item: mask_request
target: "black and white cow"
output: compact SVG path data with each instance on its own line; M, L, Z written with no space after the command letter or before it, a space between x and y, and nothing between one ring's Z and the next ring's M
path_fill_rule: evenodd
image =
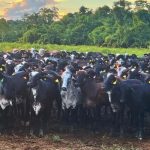
M28 83L28 85L31 89L31 93L32 99L30 107L31 115L30 121L31 125L31 129L30 131L32 135L33 133L35 128L37 127L39 132L39 136L43 136L44 133L48 126L48 123L51 116L51 112L53 107L53 103L55 100L57 104L58 114L59 115L60 115L61 109L61 98L58 83L58 79L56 80L54 80L48 76L44 73L35 72L30 74L33 74Z
M73 78L73 73L69 67L71 66L67 66L65 71L63 73L61 77L62 77L61 93L62 101L63 116L65 119L65 121L73 121L71 122L77 121L77 117L78 117L77 115L79 107L80 104L81 106L81 91L80 87L77 87L75 83L74 76Z

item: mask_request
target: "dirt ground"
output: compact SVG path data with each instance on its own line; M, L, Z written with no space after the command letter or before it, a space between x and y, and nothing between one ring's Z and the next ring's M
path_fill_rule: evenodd
M100 132L96 133L91 132L86 129L81 129L83 130L72 131L74 132L62 131L51 130L50 133L41 138L37 137L32 137L28 134L23 131L19 130L14 133L10 132L11 133L4 133L0 135L0 150L150 150L150 137L146 137L144 140L140 141L133 137L128 137L122 138L116 137L112 137L105 133Z

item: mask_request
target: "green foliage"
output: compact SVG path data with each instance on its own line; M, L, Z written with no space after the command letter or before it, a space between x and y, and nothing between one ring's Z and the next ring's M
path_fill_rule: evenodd
M109 48L105 47L91 46L81 45L83 46L74 46L64 45L48 44L38 44L32 43L34 44L25 43L27 44L21 43L1 43L0 46L0 51L13 51L11 50L15 48L22 49L26 49L24 50L31 49L33 47L38 50L38 49L43 48L44 48L49 51L56 50L64 50L71 51L75 50L81 52L90 52L88 51L96 52L100 52L104 54L112 53L114 54L118 53L123 54L127 53L130 54L138 54L136 55L141 56L146 53L150 53L150 49L138 48Z
M124 0L115 1L113 9L107 6L99 7L94 11L88 8L81 6L78 12L66 14L62 19L58 20L58 9L54 7L55 8L41 8L39 11L32 14L25 14L22 20L11 21L7 21L4 19L0 19L0 37L1 41L8 42L17 42L46 44L75 45L92 45L108 47L119 47L126 48L133 47L146 48L150 47L150 18L149 3L145 1L141 0L136 0L134 4L136 9L131 11L131 2Z
M9 29L9 25L5 19L3 18L1 18L0 21L0 35L1 37L0 38L3 43L5 36Z
M29 30L23 34L23 37L19 40L25 43L33 43L38 41L39 35L37 31L37 29L33 29Z

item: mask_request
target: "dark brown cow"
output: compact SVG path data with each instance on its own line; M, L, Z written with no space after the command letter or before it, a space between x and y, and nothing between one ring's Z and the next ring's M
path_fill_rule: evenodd
M104 87L102 82L97 83L95 79L94 78L90 78L87 73L86 71L82 70L81 70L77 72L76 76L78 85L81 87L81 90L83 94L83 106L88 108L95 107L98 105L103 105L108 103L108 99L107 95L104 90Z
M80 86L82 94L82 104L85 116L84 114L83 116L83 120L86 119L90 120L90 122L92 125L93 127L93 123L95 124L94 122L100 119L100 115L101 107L105 105L106 106L110 105L109 104L108 97L104 90L104 88L103 83L99 82L98 84L95 79L90 77L89 76L86 71L81 70L76 73L76 77L78 86ZM93 130L96 130L94 129L96 128L92 127Z

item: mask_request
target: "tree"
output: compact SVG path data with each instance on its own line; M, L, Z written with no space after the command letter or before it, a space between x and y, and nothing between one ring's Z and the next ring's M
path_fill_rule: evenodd
M25 14L23 18L24 21L27 25L28 29L30 29L36 27L36 28L44 24L45 25L49 24L47 25L49 25L55 21L56 18L57 20L58 14L58 9L54 7L53 8L49 9L51 8L42 8L38 11L40 12L29 14Z
M142 9L149 10L150 4L146 1L148 0L136 0L135 3L135 10L139 11L137 10L144 10Z
M125 0L121 0L112 8L106 6L100 7L93 11L90 9L83 6L77 12L71 13L66 14L62 19L58 19L58 9L54 7L55 8L42 8L37 12L31 14L27 14L20 20L11 20L7 21L4 19L0 19L0 40L3 41L15 42L19 41L32 43L36 43L49 44L47 43L57 44L90 45L90 44L102 46L117 47L148 47L150 42L150 13L148 9L149 2L142 0L136 1L136 5L141 7L143 9L135 10L131 11L130 6L131 3Z
M58 9L54 7L52 9L48 8L41 8L38 14L39 14L40 19L41 17L41 22L44 24L50 24L56 19L58 19Z
M98 7L100 8L96 9L95 14L96 17L100 19L103 19L104 17L104 19L109 16L110 16L112 11L108 6L104 6L102 7Z
M130 10L131 9L131 5L132 3L128 1L124 0L121 0L114 2L114 6L117 7L121 7L125 9Z
M5 41L4 40L4 38L6 34L9 30L9 26L7 22L4 18L1 18L0 21L0 30L1 38L1 42Z
M39 35L37 31L37 29L32 29L30 30L29 30L23 34L23 36L20 40L21 42L28 43L33 43L37 42L40 36Z
M83 6L81 6L79 10L79 13L83 15L84 14L91 14L92 13L92 9L91 11L90 9Z

